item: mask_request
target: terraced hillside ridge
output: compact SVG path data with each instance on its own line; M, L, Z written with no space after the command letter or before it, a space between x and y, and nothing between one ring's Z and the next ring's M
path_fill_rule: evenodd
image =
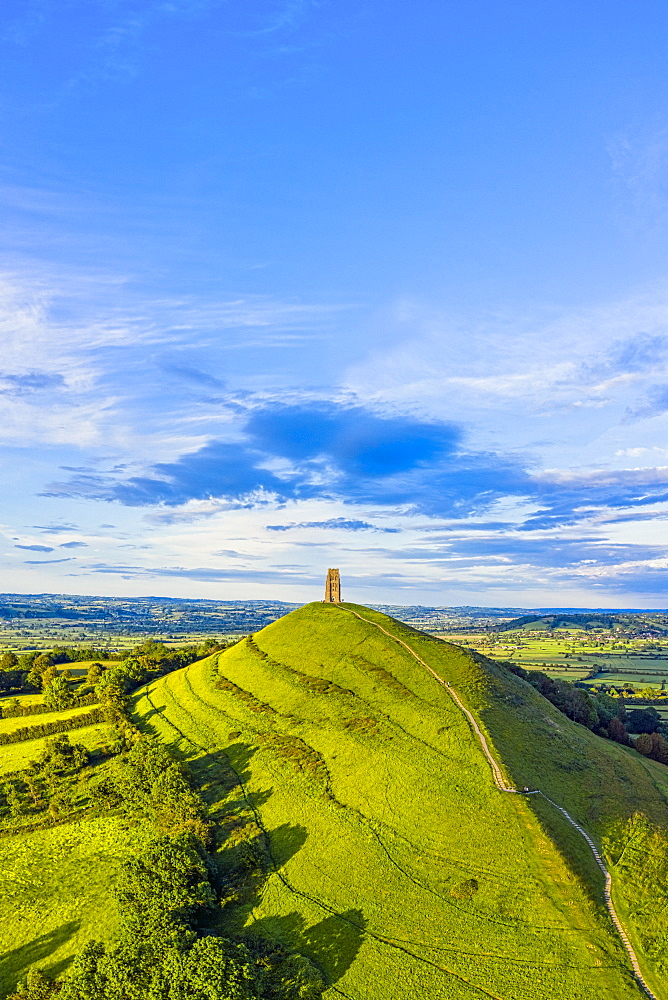
M217 856L223 883L227 872L248 871L245 890L232 892L220 916L220 931L280 941L310 957L324 972L330 986L325 996L364 1000L488 997L511 1000L559 997L623 1000L645 996L605 903L605 878L585 839L546 798L500 792L480 740L452 695L413 654L450 685L477 724L507 786L539 788L585 829L612 875L612 897L648 985L658 1000L668 1000L668 770L569 721L525 682L482 657L423 634L370 609L351 605L312 604L297 610L220 655L160 678L136 699L138 721L185 754L200 779L214 817L226 833Z

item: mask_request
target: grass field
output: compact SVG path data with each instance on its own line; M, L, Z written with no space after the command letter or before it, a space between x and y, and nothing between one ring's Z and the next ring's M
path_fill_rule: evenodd
M44 752L48 738L53 740L53 736L22 741L14 744L5 745L0 748L0 776L12 773L26 768ZM76 730L68 734L72 742L81 744L91 751L103 745L108 740L108 727L100 723Z
M30 728L62 720L70 720L84 714L89 713L93 708L89 705L80 707L32 715L11 717L6 719L0 719L0 733L4 733L8 734L14 732L19 729Z
M99 660L78 661L74 663L66 664L59 664L57 667L58 672L61 673L68 670L72 676L78 678L84 678L89 668L92 663L99 663L106 667L113 665L117 661L105 659L97 659Z
M43 704L43 696L40 692L33 694L17 694L19 695L8 694L0 697L0 705L9 700L17 700L21 705L38 704Z
M179 749L191 762L218 822L229 834L218 855L220 868L237 868L261 851L273 870L263 886L258 878L222 912L220 929L280 940L308 955L327 973L330 1000L339 995L356 1000L402 1000L489 997L506 1000L540 1000L550 998L625 1000L642 997L602 902L602 879L583 840L543 802L497 792L486 761L463 716L444 691L401 647L369 625L331 605L313 604L285 617L220 656L217 674L214 657L159 679L136 699L139 724ZM376 612L359 607L362 614L405 638L461 695L482 722L513 781L545 789L614 852L629 836L624 825L637 812L668 827L668 771L571 723L524 682L499 668L479 663L462 650L414 632ZM668 870L655 870L663 842L658 843L651 882L646 876L642 853L627 853L616 869L615 893L653 989L664 1000L660 952L666 943L661 924L647 914L649 891L668 893Z
M127 822L116 817L101 817L0 838L0 994L5 995L33 963L53 976L64 970L72 957L89 938L112 939L118 923L109 888L120 860L133 854L147 837L143 827L130 827Z

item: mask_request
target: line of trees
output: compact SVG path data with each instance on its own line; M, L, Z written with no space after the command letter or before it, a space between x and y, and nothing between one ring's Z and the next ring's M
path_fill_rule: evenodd
M67 718L54 720L47 723L37 723L30 726L21 727L9 732L0 733L0 745L13 744L82 728L104 721L104 714L101 708L95 708L91 711Z
M52 713L55 710L46 703L33 702L26 704L21 704L17 698L12 698L0 703L0 718L4 719L29 717L37 715ZM71 707L83 707L95 704L97 703L97 697L92 690L85 694L73 696L73 702Z
M0 692L30 693L42 691L57 676L63 676L56 668L65 664L86 661L110 660L115 661L110 669L114 669L117 663L126 663L134 661L148 672L157 675L188 664L201 657L226 648L227 644L209 636L204 642L180 647L167 647L164 643L151 639L146 640L132 650L130 654L110 651L95 647L58 647L45 651L30 651L18 656L11 651L0 655ZM97 682L95 678L91 680L90 675L85 679L88 686ZM97 668L101 670L103 666L98 663Z
M600 693L591 693L564 680L549 677L540 671L528 671L509 661L496 661L527 681L569 718L603 737L633 748L645 756L668 765L668 741L665 734L666 728L657 711L651 708L633 710L627 714L624 699ZM631 733L639 734L636 739L631 739Z

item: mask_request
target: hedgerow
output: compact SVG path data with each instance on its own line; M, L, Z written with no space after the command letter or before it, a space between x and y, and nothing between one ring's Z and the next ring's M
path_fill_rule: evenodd
M6 745L34 739L59 733L63 733L92 725L104 721L104 713L102 708L96 708L91 711L68 718L59 719L48 723L38 723L30 726L22 727L8 733L0 733L0 745Z

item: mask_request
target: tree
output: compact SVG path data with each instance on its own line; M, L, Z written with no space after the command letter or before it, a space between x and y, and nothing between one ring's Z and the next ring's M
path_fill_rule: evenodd
M633 745L638 752L645 756L650 756L653 748L652 738L650 734L641 734L634 740Z
M43 691L59 674L57 667L50 663L41 674L41 682Z
M124 865L113 890L120 906L126 931L133 940L146 939L170 934L177 927L188 927L203 908L210 909L215 906L215 896L209 881L204 852L194 835L182 834L173 838L163 837L155 841L140 856L129 859Z
M26 795L21 788L19 781L11 781L5 785L3 790L9 809L11 817L15 817L27 814L30 810L29 803Z
M93 688L97 684L104 671L104 664L97 662L92 662L88 668L86 678L86 684Z
M3 653L0 657L0 670L4 671L16 669L18 662L18 658L15 653L10 651Z
M627 720L627 728L632 732L642 734L650 734L658 731L661 724L661 718L656 709L651 707L644 709L634 709L628 713Z
M59 986L38 970L32 969L28 972L27 979L18 984L16 992L9 995L6 1000L49 1000L59 992Z
M650 736L652 743L652 748L649 756L660 763L668 765L668 741L665 737L658 733L654 733Z
M608 728L608 734L610 739L623 745L630 746L631 742L626 728L619 718L612 718L609 723Z
M47 707L59 710L67 709L74 704L74 697L65 678L57 674L44 688L44 702Z
M24 772L25 781L35 809L40 810L46 806L44 781L41 778L38 765L34 764Z
M118 947L109 949L97 942L89 943L75 960L62 985L60 1000L195 1000L259 1000L262 996L257 969L246 947L220 937L208 936L197 939L186 939L177 943L164 938L153 941L151 948L138 939L127 939Z

